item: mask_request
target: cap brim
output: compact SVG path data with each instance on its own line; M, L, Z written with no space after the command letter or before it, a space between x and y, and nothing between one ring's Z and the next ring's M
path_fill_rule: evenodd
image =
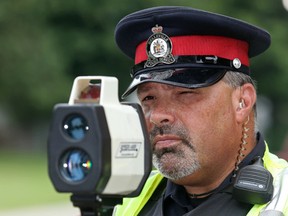
M154 70L135 76L132 82L128 88L122 96L123 99L133 92L139 85L148 82L153 82L171 85L179 87L194 89L197 88L207 87L214 84L223 78L223 77L228 70L221 68L217 69L213 68L177 68L173 69L159 70Z

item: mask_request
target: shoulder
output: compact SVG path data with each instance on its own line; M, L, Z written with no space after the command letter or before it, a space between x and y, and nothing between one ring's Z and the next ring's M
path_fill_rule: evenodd
M270 171L273 177L275 177L280 174L283 173L284 170L287 170L288 166L288 162L285 160L280 158L274 154L270 152L267 143L266 145L266 149L263 158L265 168Z
M157 170L153 170L150 174L150 175L145 184L140 195L136 197L132 198L124 198L123 201L122 205L118 205L114 208L114 212L113 215L138 215L138 214L145 205L161 182L164 177Z

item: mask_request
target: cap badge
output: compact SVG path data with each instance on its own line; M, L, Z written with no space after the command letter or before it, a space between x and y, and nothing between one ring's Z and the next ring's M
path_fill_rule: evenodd
M172 53L172 43L170 39L166 34L162 33L163 27L161 26L156 25L156 26L152 28L152 30L153 34L148 38L146 46L146 50L148 57L148 58L144 66L145 67L153 67L158 64L161 63L167 64L171 64L175 62L175 59L171 53Z

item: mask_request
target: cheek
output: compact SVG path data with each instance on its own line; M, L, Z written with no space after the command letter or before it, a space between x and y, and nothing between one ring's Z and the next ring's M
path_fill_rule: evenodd
M207 159L215 158L218 154L223 156L223 151L227 151L227 152L234 151L234 147L232 151L233 140L231 134L233 134L233 130L235 121L233 110L231 106L221 107L212 106L205 109L200 109L196 111L192 114L186 117L183 121L185 121L187 126L189 129L191 138L198 151L201 155Z
M144 116L146 124L146 126L149 133L151 129L152 129L153 125L151 122L150 115L150 113L148 112L144 112Z

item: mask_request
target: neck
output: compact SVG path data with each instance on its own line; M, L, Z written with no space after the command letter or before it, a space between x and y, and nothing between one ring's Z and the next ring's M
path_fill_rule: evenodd
M197 198L203 198L211 195L215 193L217 189L217 188L214 189L204 193L198 194L194 194L188 193L189 197L194 199Z

